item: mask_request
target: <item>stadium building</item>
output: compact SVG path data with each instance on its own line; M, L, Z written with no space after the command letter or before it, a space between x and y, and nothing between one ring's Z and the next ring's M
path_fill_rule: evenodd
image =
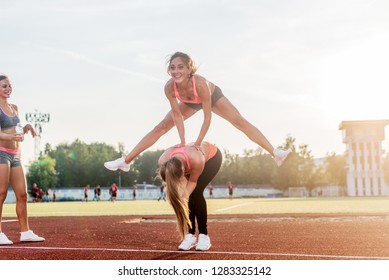
M360 121L342 121L338 129L343 131L343 141L346 145L346 158L347 180L347 192L348 196L374 196L389 195L389 188L385 183L383 167L383 155L382 142L385 138L385 127L389 122L389 120L364 120Z

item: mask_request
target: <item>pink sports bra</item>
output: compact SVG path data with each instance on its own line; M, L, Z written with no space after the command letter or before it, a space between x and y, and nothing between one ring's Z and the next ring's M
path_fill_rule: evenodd
M174 84L174 89L175 95L177 99L184 103L201 104L202 102L201 98L199 97L196 89L195 80L194 76L192 76L193 89L194 95L194 100L185 100L181 98L179 93L175 81Z
M188 146L188 145L184 146L175 148L171 154L170 153L170 158L177 154L182 154L185 158L187 167L189 172L191 168L190 164L190 160L185 150ZM209 145L209 147L208 160L215 156L216 152L217 152L217 148L216 146L212 144L207 142Z
M181 146L183 147L178 147L174 149L174 151L170 154L170 158L177 154L181 154L185 157L186 163L188 169L188 173L189 172L191 168L190 164L190 160L186 152L185 151L185 150L187 146Z

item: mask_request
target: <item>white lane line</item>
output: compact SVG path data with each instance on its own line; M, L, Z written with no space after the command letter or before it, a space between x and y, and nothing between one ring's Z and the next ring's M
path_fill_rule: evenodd
M218 209L217 208L216 212L222 212L232 209L242 207L248 205L254 204L254 202L249 202L245 203L239 204L224 208Z
M389 256L362 256L332 255L310 254L287 253L257 252L232 252L210 251L189 251L167 250L147 250L137 249L115 248L73 248L51 247L41 247L19 246L14 246L1 246L0 248L5 249L15 249L32 250L61 251L98 251L121 252L146 253L166 253L189 254L200 254L223 255L246 255L263 256L267 256L302 257L309 258L332 259L352 259L375 260L389 260Z
M7 220L1 220L2 223L9 222L16 222L19 220L15 219L9 219Z
M173 214L175 213L169 210L164 211L142 210L132 210L130 211L113 211L85 212L40 212L34 213L32 217L58 217L87 216L107 216L111 215L115 216L126 215L130 216L133 215L149 215L147 214L154 215L169 214Z

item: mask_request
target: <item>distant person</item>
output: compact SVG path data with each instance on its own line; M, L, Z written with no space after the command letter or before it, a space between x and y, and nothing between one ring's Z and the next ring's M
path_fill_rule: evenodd
M46 189L44 194L43 201L45 202L49 202L49 191L50 190Z
M53 202L56 202L56 191L53 191Z
M83 190L84 194L84 201L87 202L88 202L88 193L90 185L88 183L84 188L84 192Z
M223 118L229 122L236 128L242 132L252 141L261 147L274 157L275 162L279 167L283 163L291 152L291 150L287 150L275 149L261 131L242 116L238 110L223 93L219 87L204 77L197 74L197 68L189 55L181 52L177 52L172 55L167 63L167 72L171 77L165 85L164 89L165 95L170 105L171 109L162 121L153 128L130 152L126 157L107 162L104 164L107 169L114 171L120 169L126 172L130 169L129 165L138 155L151 146L162 136L175 126L178 131L181 146L186 145L185 130L184 121L194 115L198 111L202 110L203 114L203 122L197 138L193 146L198 148L206 135L211 124L212 112Z
M133 200L136 200L137 194L137 187L135 184L133 187Z
M16 200L16 211L19 223L20 237L20 242L31 242L44 241L45 239L35 234L29 227L28 218L27 203L28 197L26 179L21 159L21 143L24 139L24 135L30 132L33 137L36 137L36 132L30 124L25 125L24 127L20 125L19 110L17 106L8 102L12 92L12 87L9 78L4 75L0 75L0 245L9 245L13 243L5 234L2 230L2 213L3 207L8 191L9 184L14 192Z
M94 191L93 201L97 201L97 190L95 186Z
M100 185L97 185L96 187L97 201L100 201L101 197L101 189Z
M34 183L32 188L31 191L31 195L33 199L33 202L37 202L37 198L39 190L39 189L36 183Z
M43 198L45 193L41 187L38 192L37 199L38 202L42 202L43 200Z
M177 219L177 229L182 240L181 244L178 247L179 250L189 250L194 247L196 250L207 251L211 246L211 242L208 235L207 222L207 206L204 191L207 186L219 171L222 161L222 155L219 149L215 146L207 142L203 141L198 149L190 144L186 146L178 147L174 146L167 149L161 156L159 160L160 171L160 175L166 184L166 190L169 201L173 208ZM196 240L196 221L198 228L198 236Z
M209 193L209 198L213 198L213 187L210 183L208 187Z
M162 198L165 202L166 200L165 185L163 182L160 187L160 195L158 199L158 203Z
M233 199L234 185L233 186L232 182L228 182L228 195L229 199Z
M118 186L114 183L113 183L110 188L111 201L114 202L115 202L117 198Z

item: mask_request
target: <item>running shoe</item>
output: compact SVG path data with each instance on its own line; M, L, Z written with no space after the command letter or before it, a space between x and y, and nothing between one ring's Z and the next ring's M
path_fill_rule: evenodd
M204 234L199 234L197 243L196 248L196 250L201 251L208 251L211 246L211 242L209 236Z
M39 236L34 233L30 230L23 232L20 233L20 241L23 242L40 242L45 240L45 238Z
M10 240L8 238L3 232L0 232L0 245L10 245L14 243Z
M127 164L125 161L124 157L122 157L115 160L106 162L105 161L104 165L106 168L112 171L115 171L119 169L125 172L128 172L130 169L130 164Z
M184 239L178 247L179 250L187 251L196 246L196 239L195 235L188 233L185 237Z
M274 155L274 159L277 165L280 166L282 165L291 153L292 152L289 148L288 150L275 149L273 153Z

